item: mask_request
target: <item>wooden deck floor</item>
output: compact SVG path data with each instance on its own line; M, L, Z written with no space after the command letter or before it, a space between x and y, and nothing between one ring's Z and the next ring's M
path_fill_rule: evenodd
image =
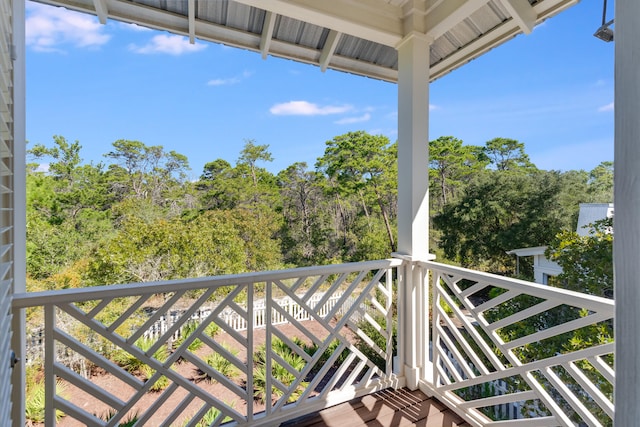
M393 390L388 389L332 407L323 410L282 424L283 427L319 427L323 426L350 427L362 426L381 427L417 426L424 427L471 427L443 404L419 391L410 391L406 389Z

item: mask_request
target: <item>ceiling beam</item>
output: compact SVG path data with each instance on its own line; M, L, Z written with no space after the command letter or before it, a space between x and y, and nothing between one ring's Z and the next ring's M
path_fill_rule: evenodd
M195 0L188 0L188 27L189 41L191 44L195 44Z
M265 15L260 44L260 50L262 58L265 59L267 58L273 36L273 32L275 27L276 18L276 14L268 10Z
M537 20L537 13L531 5L528 0L502 0L502 3L514 20L525 34L529 34L532 32Z
M106 24L108 18L109 12L107 4L107 0L93 0L94 5L96 14L101 24Z
M512 19L499 26L472 42L437 63L432 65L431 70L431 79L432 81L459 67L499 45L518 34L522 31L516 21ZM535 4L534 9L539 21L546 19L577 3L580 0L547 0Z
M331 29L328 36L319 59L319 64L322 72L325 72L333 56L336 49L342 33L332 30Z
M426 16L426 22L425 26L427 30L427 34L436 40L463 20L489 2L489 0L448 0L441 3L430 11Z
M319 26L385 45L393 47L403 38L402 9L380 0L368 0L364 2L356 2L345 0L320 1L316 0L235 0L236 2Z

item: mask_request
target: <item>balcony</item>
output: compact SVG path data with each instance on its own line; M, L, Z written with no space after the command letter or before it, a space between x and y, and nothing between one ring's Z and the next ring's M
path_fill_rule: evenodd
M614 302L606 299L428 261L387 260L165 282L109 286L14 295L13 313L26 308L28 320L43 327L13 331L31 337L36 329L43 342L29 339L27 362L44 364L45 425L81 425L116 426L135 419L138 425L279 425L326 408L383 390L407 388L421 392L452 410L452 416L473 426L594 426L613 425L614 343L606 338L613 326ZM25 383L13 383L13 402L25 401ZM324 413L323 417L346 416L337 410Z

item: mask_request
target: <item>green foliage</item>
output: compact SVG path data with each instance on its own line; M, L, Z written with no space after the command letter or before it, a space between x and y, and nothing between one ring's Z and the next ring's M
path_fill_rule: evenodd
M271 392L267 391L267 378L269 374L267 371L266 362L267 352L264 344L253 354L254 368L253 374L254 388L254 398L259 401L264 403L274 398L278 399L285 395L283 391L272 383ZM306 361L296 353L281 340L277 338L272 338L272 351L278 355L293 369L300 372L306 367ZM286 387L290 387L299 378L283 366L273 359L271 365L271 376ZM300 397L308 385L306 381L301 381L297 387L291 393L287 401L294 402Z
M535 165L529 161L529 156L525 153L524 144L516 140L507 138L494 138L486 143L483 152L493 166L499 171L530 169L535 169Z
M199 325L199 323L195 321L187 321L181 329L180 337L173 341L173 347L174 349L180 346L191 334L195 332ZM213 338L218 333L219 327L214 323L209 323L205 329L204 334L209 336ZM202 347L203 343L198 337L191 342L187 348L189 352L194 352Z
M395 318L392 327L392 332L391 349L388 349L386 340L384 336L378 332L377 328L364 318L356 325L360 330L375 343L376 346L385 352L390 350L392 355L397 355L397 324ZM386 360L377 353L374 348L369 345L359 334L356 338L355 346L382 371L386 373ZM387 330L387 322L386 317L379 315L373 318L383 330Z
M224 376L231 379L237 377L240 373L235 365L221 353L215 352L208 354L205 358L205 362L212 368ZM233 349L226 345L222 346L233 355L237 357L238 351ZM211 377L202 371L201 377L205 378L210 381L216 381Z
M275 269L286 266L316 265L387 257L395 249L397 236L397 146L385 137L356 130L330 139L312 171L303 163L294 163L275 176L262 166L274 160L268 146L246 139L234 166L222 158L206 163L198 183L187 182L188 160L184 155L136 140L116 140L105 156L105 164L83 164L81 144L56 135L49 147L38 143L28 152L39 164L30 164L27 179L27 270L30 290L57 289L117 283L173 279ZM453 136L444 136L429 142L431 207L434 217L430 246L432 252L468 266L500 272L512 270L513 258L503 253L513 248L546 244L555 232L575 226L577 202L611 200L612 162L604 162L591 171L546 172L537 170L530 162L521 142L506 138L496 138L481 146L467 146Z
M195 427L208 427L214 423L217 418L221 415L221 411L215 407L211 407L205 414L198 423L195 424ZM220 423L225 423L233 420L227 416ZM191 421L191 419L187 419L183 422L183 426L187 426ZM231 402L230 406L235 406Z
M442 232L441 244L447 258L459 262L465 266L498 272L511 271L514 259L505 252L515 248L538 246L548 243L556 232L568 227L571 216L565 214L559 201L561 186L560 174L556 172L534 171L523 173L508 171L487 171L476 176L465 189L459 200L446 206L441 214L434 216L434 226Z
M124 350L120 349L112 355L114 362L129 372L138 374L146 380L150 380L156 371L153 368L139 360L138 358ZM164 390L169 384L168 377L162 376L155 381L149 390L154 392ZM163 363L169 356L169 351L166 345L162 345L153 353L153 358ZM135 345L140 348L141 351L146 352L155 344L155 341L145 338L141 338L136 341Z
M140 373L148 379L147 375L150 371L141 372L146 365L135 356L121 349L114 353L112 357L115 363L116 363L124 369L131 373ZM135 346L139 348L142 352L146 352L157 342L150 339L145 338L141 338L136 341ZM169 355L168 348L164 345L162 345L153 353L153 358L161 362L165 362Z
M563 269L562 273L557 277L563 288L608 298L613 298L613 246L612 219L604 219L591 225L589 234L580 237L576 232L564 231L558 234L548 247L545 254L549 259L558 263Z
M98 249L93 271L96 280L103 276L108 283L141 282L243 272L247 261L247 255L243 250L244 242L234 224L237 220L227 213L220 211L211 211L190 220L176 218L169 220L161 219L148 223L136 218L125 220L121 229L108 244Z
M460 191L473 175L485 168L489 160L480 146L463 145L462 141L451 136L444 136L429 142L429 170L431 205L436 207L432 210L438 212L449 202L456 199Z
M365 218L368 222L374 214L379 215L383 222L388 242L388 254L396 250L395 233L395 226L397 191L397 145L391 144L387 137L381 135L375 136L362 131L357 131L338 136L327 142L324 155L317 160L316 168L328 178L325 189L326 194L336 197L344 234L342 234L346 243L347 231L350 226L345 215L346 199L350 199L353 206L360 205Z
M27 379L25 401L25 417L28 422L35 423L44 423L46 398L45 391L45 384L43 379L36 381L34 381ZM66 389L63 383L58 381L56 384L56 394L66 398ZM65 414L61 411L57 409L55 410L56 421L60 420Z
M137 413L129 413L123 421L119 422L118 427L133 427L136 423L138 421L138 417ZM117 412L111 409L101 416L104 421L108 421L112 419L117 413Z

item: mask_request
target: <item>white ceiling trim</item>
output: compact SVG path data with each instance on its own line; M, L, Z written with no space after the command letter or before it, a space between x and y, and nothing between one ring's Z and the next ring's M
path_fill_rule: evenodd
M262 58L265 59L267 58L273 36L273 32L275 27L276 19L277 15L270 11L267 11L265 17L260 44L260 50Z
M501 2L505 8L517 23L524 34L529 34L533 31L537 18L537 14L533 7L530 4L528 0L502 0Z
M319 59L319 64L322 72L325 72L334 54L341 36L341 33L331 30L328 36Z
M261 9L350 35L393 47L402 39L403 33L401 14L401 8L376 0L368 0L364 2L355 2L344 0L321 1L317 0L235 0L236 2Z
M426 25L427 32L434 40L440 37L452 28L461 22L471 14L487 4L489 0L449 0L441 3L430 12L426 17Z
M189 41L191 44L195 44L195 0L188 0L188 27Z
M93 0L94 5L95 9L95 12L101 24L106 24L108 18L109 12L108 6L107 4L107 0Z

